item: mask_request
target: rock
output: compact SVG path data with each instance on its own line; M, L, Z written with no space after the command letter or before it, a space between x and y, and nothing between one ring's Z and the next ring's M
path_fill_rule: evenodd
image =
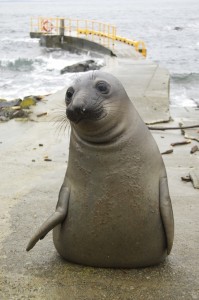
M29 114L28 112L21 109L17 110L9 107L6 107L0 110L0 121L5 122L5 121L9 121L10 119L19 118L26 118L30 115Z
M26 122L30 120L28 117L23 117L21 118L16 118L15 120L18 122Z
M0 114L0 122L5 122L9 120L9 118L4 117L6 116L1 116Z
M45 96L38 95L36 96L31 96L34 97L34 98L37 102L43 100L41 99L45 98Z
M189 175L185 176L182 176L181 179L182 181L189 182L191 181L191 179Z
M177 26L173 28L175 29L174 30L178 31L182 31L183 29L183 27Z
M197 145L194 145L191 149L190 153L192 154L196 152L197 151L199 151L199 149Z
M4 121L3 122L10 120L14 111L10 108L9 107L7 108L1 109L0 112L0 121Z
M11 119L16 118L27 118L29 114L27 113L29 112L27 112L22 109L21 110L15 111L13 113L11 117Z
M42 113L38 114L37 113L37 117L41 117L47 115L47 112Z
M15 118L18 120L24 121L29 119L29 111L25 110L28 109L32 106L37 104L36 103L42 100L46 96L36 96L31 95L24 97L22 101L22 99L16 99L9 101L5 99L0 99L0 122L10 121L8 120ZM46 112L45 113L39 114L38 117L48 114Z
M12 106L11 109L14 110L20 110L22 108L19 106Z
M21 99L16 99L9 101L8 101L4 99L0 99L0 108L9 107L15 106L19 106L22 101Z
M48 94L44 95L39 95L33 96L37 101L41 101L41 100L45 99L45 97L49 96L52 94Z
M61 75L62 74L69 72L67 73L85 72L91 70L98 70L103 66L98 65L95 60L87 60L82 62L81 62L68 66L67 66L60 71Z
M191 143L191 140L185 140L183 141L171 143L171 147L172 146L185 145Z
M169 154L173 153L173 149L169 149L161 153L162 155Z
M52 161L52 159L46 158L45 157L44 161L48 161L48 162Z
M30 98L36 101L37 102L41 100L46 97L45 95L41 96L43 95L27 95L29 96L25 96L23 99L23 100L30 99Z
M24 97L23 101L20 103L20 107L23 108L29 108L31 106L36 105L37 100L36 100L34 96L26 96L28 97Z

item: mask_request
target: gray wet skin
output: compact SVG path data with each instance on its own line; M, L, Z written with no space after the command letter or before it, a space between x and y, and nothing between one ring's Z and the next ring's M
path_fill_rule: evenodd
M172 208L169 192L165 167L159 150L150 132L138 114L120 82L110 74L99 71L85 73L79 77L66 92L66 113L71 125L70 147L68 165L63 184L61 188L55 213L42 225L30 241L27 248L28 251L53 228L53 238L56 249L62 257L69 261L85 265L100 267L127 268L133 268L150 266L162 262L170 252L172 247L174 234L174 224Z

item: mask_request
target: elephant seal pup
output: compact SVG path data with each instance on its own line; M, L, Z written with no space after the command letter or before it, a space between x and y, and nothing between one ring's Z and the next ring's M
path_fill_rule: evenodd
M110 74L99 71L85 73L76 80L66 93L66 113L71 125L70 147L68 165L64 181L59 194L59 198L55 213L44 223L31 240L27 248L29 250L52 229L54 243L57 250L62 257L69 261L84 265L99 267L128 268L145 267L161 263L171 251L174 233L174 223L165 167L159 150L150 132L140 117L119 81Z

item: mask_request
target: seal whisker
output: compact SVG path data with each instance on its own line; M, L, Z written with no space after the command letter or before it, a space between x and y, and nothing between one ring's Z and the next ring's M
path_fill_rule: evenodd
M60 125L61 127L61 123L62 124L68 123L67 119L63 117L60 117L60 118L55 121L54 120L53 126L54 126L58 128Z
M67 118L66 117L65 113L62 112L60 115L60 113L53 117L55 118L51 119L54 120L53 125L54 127L55 125L55 129L56 135L58 132L58 136L61 135L62 129L64 134L66 127L68 127L70 124Z
M66 116L62 115L64 116L59 115L61 116L56 116L58 117L54 118L54 123L55 125L60 122L63 121L68 122Z
M69 129L69 124L68 123L63 121L63 122L58 125L55 131L58 137L63 135L65 133L67 126Z
M64 118L66 118L66 116L62 111L61 115L60 113L55 115L51 117L50 121L54 122L55 123L61 119Z

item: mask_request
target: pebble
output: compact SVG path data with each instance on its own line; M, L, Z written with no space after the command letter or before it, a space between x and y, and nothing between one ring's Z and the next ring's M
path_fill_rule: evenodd
M199 151L199 149L197 145L194 145L191 149L190 153L192 154L196 152L197 151Z

